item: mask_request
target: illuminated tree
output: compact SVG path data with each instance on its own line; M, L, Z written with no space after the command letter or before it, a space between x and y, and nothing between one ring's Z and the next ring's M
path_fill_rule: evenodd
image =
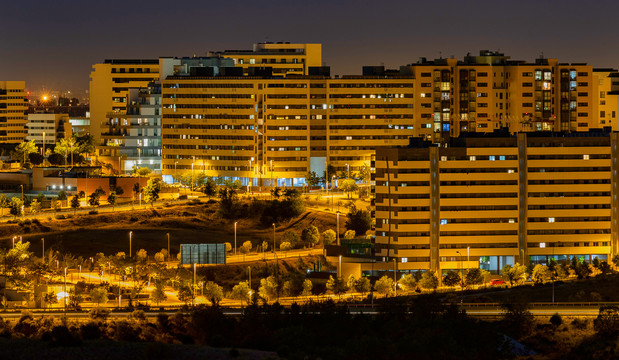
M210 281L208 281L204 286L204 294L207 299L214 305L218 305L219 303L223 298L223 288L219 285L214 282Z
M420 286L425 289L430 289L435 290L438 286L438 279L435 272L431 270L426 270L423 274L419 283Z
M154 206L154 202L159 199L159 195L161 190L161 183L160 179L156 178L153 178L148 180L147 184L144 189L144 194L146 203L151 203L151 206Z
M29 153L37 153L38 149L35 144L34 139L29 141L23 142L17 145L12 153L13 159L20 161L22 164L22 168L26 164L29 159Z
M334 230L328 229L322 233L323 240L323 244L326 245L330 245L335 242L336 238L336 234Z
M443 278L443 283L447 286L452 287L457 285L461 280L460 274L455 271L451 270L447 272L447 273Z
M233 287L230 297L233 299L240 300L241 302L241 306L243 306L243 301L248 301L249 303L250 297L250 290L249 285L247 281L241 281L241 282Z
M512 267L511 265L507 265L502 269L501 273L504 278L510 283L510 286L513 286L513 284L517 284L524 281L526 278L526 267L517 263Z
M70 202L70 207L74 209L74 213L75 215L76 211L81 205L80 201L77 195L76 195L74 196L73 196Z
M320 236L320 232L319 234L318 228L312 225L310 225L306 228L302 230L301 238L305 245L309 247L311 247L318 243Z
M107 303L108 299L108 294L107 290L103 287L97 287L93 289L92 289L89 294L92 301L93 302L97 304L97 306Z
M377 280L374 286L375 290L380 294L382 295L389 296L393 294L394 290L394 282L392 278L386 275Z
M265 279L260 279L260 286L258 292L259 296L267 301L271 301L277 298L278 290L278 285L277 281L275 277L271 275Z

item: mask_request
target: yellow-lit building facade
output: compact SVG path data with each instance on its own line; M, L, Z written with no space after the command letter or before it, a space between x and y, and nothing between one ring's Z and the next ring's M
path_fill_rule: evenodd
M569 261L574 257L587 262L609 259L618 252L617 203L617 166L619 133L585 132L550 136L546 134L524 133L502 137L483 136L452 139L450 147L439 147L418 141L408 148L378 149L376 157L375 215L376 223L375 253L378 263L372 265L374 269L392 269L395 261L399 270L427 270L444 271L479 267L497 273L506 265L547 263L551 257L560 261Z
M332 165L339 171L347 170L356 171L364 165L369 165L376 148L406 145L414 132L412 113L414 86L412 78L399 76L355 76L339 78L324 76L289 76L285 78L265 77L213 77L175 76L166 78L162 83L163 123L162 135L163 155L163 174L169 175L186 170L203 171L208 176L219 176L237 178L247 185L259 186L275 184L279 186L303 186L308 171L314 171L321 177L327 165Z
M27 126L26 128L28 105L26 94L24 81L0 81L0 143L19 143L24 141L27 135Z
M595 90L603 74L595 72L591 65L561 63L556 59L539 58L532 63L511 60L502 53L482 50L479 56L466 55L462 60L453 59L438 59L431 61L422 58L417 63L401 67L401 72L415 77L416 99L415 114L417 133L436 143L445 142L466 132L490 132L506 127L510 132L553 131L587 131L592 128L611 126L616 130L616 121L609 123L610 118L597 118L601 113L595 109L602 96L606 96L612 82L608 76L617 70L608 70L603 87L599 91ZM613 106L616 112L616 100L613 105L609 101L607 106ZM606 109L607 114L612 114L613 109Z
M245 75L251 74L251 68L267 67L271 67L273 75L279 76L296 75L309 75L309 67L320 67L322 64L322 44L303 44L283 42L266 42L254 44L253 50L228 50L216 52L208 52L206 56L213 57L223 57L233 59L236 67L242 67Z
M105 137L109 131L109 118L121 114L125 114L130 103L129 95L130 89L146 89L151 82L159 79L159 60L126 60L107 60L101 64L95 64L90 75L90 84L89 88L90 98L90 133L95 139L95 143L99 146L106 146L109 139Z

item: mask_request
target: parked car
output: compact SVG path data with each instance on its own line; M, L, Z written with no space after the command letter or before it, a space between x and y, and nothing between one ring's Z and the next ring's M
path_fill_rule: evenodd
M504 285L505 283L506 282L500 279L494 279L490 281L489 285Z

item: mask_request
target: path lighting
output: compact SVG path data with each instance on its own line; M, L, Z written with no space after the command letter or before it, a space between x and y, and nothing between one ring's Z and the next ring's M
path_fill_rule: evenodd
M129 258L133 257L132 256L132 231L130 231L129 234Z
M236 257L237 253L237 222L234 222L234 254Z

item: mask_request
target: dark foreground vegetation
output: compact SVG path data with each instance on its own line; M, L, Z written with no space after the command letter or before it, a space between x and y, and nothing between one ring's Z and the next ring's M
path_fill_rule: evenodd
M470 318L458 308L452 297L429 294L410 299L391 298L379 302L377 315L351 315L348 306L330 301L283 308L279 305L249 305L241 316L226 316L219 306L199 306L182 313L162 314L147 318L142 310L137 310L126 317L111 317L106 309L93 309L86 321L64 320L59 316L34 317L24 312L20 319L12 321L0 320L0 358L24 359L56 358L60 353L64 359L113 359L120 358L153 359L186 359L197 358L222 359L427 359L614 359L619 357L619 307L603 305L596 319L563 318L559 315L534 319L525 302L503 303L504 316L494 321L483 321Z

